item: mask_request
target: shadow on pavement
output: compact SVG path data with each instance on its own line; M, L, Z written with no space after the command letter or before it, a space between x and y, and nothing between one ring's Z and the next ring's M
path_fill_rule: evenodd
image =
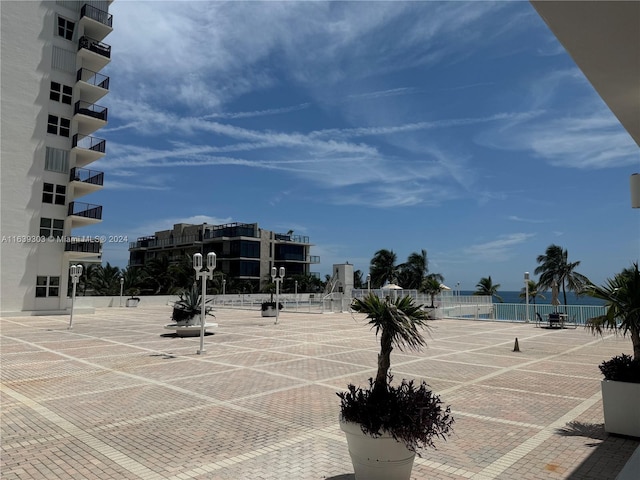
M565 427L556 430L557 434L564 436L579 436L595 440L594 442L586 442L585 446L593 449L589 455L571 472L564 478L575 480L614 480L624 467L640 444L639 440L634 438L609 434L605 432L603 424L599 424L576 422L568 422Z

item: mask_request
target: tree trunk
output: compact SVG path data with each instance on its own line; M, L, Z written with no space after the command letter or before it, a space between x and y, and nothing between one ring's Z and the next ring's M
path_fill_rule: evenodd
M390 355L392 350L393 350L391 337L383 331L381 338L381 350L378 356L378 367L373 391L379 394L381 394L387 391L387 379L390 366Z
M631 330L631 338L633 347L633 351L634 359L636 360L640 360L640 330Z

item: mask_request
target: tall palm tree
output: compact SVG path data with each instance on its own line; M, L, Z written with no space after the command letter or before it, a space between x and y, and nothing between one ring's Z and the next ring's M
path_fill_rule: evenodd
M575 271L575 269L581 262L568 262L568 251L557 245L551 244L546 250L545 254L537 256L537 261L540 265L534 271L535 275L540 275L538 285L539 288L548 289L552 287L554 280L562 290L565 308L567 304L567 298L566 293L567 289L580 294L586 286L590 284L587 277Z
M419 289L428 271L428 264L427 251L422 248L421 252L414 252L409 255L406 263L399 266L401 281L401 285L406 289Z
M385 284L385 282L393 282L397 281L398 267L396 266L397 256L392 250L381 249L375 253L370 263L371 284L373 288L379 288Z
M631 268L624 269L612 279L608 279L604 286L589 285L584 292L588 295L605 301L606 314L589 320L587 326L594 332L601 333L605 330L621 331L623 335L630 335L633 347L634 359L640 360L640 272L636 261Z
M123 284L124 293L128 295L132 295L139 291L143 288L146 277L146 272L143 268L139 267L127 267L120 271L124 281Z
M359 269L354 271L354 280L353 287L357 289L362 289L364 286L363 272Z
M497 292L500 287L500 284L493 284L491 276L486 277L482 277L476 286L476 290L473 295L481 295L495 297L499 302L503 302L502 298Z
M413 350L418 350L427 344L418 328L427 326L426 322L428 318L427 312L421 309L421 305L416 305L411 297L405 296L395 300L381 299L376 294L370 294L362 299L353 299L352 309L357 312L366 314L370 324L376 331L376 335L380 334L380 352L378 356L378 366L373 388L372 395L383 395L388 393L388 379L390 364L390 356L394 346L402 351L406 348Z
M115 266L111 266L109 262L104 266L98 265L92 273L91 286L97 295L115 295L119 293L120 287L120 275L121 275L119 267Z

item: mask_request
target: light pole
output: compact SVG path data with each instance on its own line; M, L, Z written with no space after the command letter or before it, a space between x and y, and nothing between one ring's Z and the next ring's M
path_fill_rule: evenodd
M193 267L196 273L196 279L200 278L202 282L201 309L200 320L201 325L200 338L200 348L197 352L197 354L205 354L204 345L204 340L206 316L205 304L206 302L206 280L213 278L213 271L216 267L216 254L210 251L207 255L207 261L206 270L203 269L203 259L202 254L198 253L194 254L193 259Z
M529 272L525 272L524 275L525 288L526 308L525 320L527 324L528 323L530 322L529 313Z
M120 277L120 295L119 306L122 307L122 303L123 289L124 279L122 275Z
M71 308L70 319L68 329L71 330L72 328L74 308L74 304L76 293L76 289L78 281L83 272L83 266L80 264L76 265L72 265L70 268L70 274L72 282L73 288L72 286Z
M298 283L297 279L294 283L294 293L296 301L296 310L297 312L298 304Z
M369 273L366 278L367 283L367 287L368 295L370 295L371 291L371 276Z
M223 291L223 297L226 293L226 279L223 279L222 283Z
M271 270L271 276L272 280L276 285L276 303L275 307L276 311L276 319L275 324L279 323L278 322L279 316L279 292L280 286L285 276L285 267L280 267L279 272L274 265ZM278 273L280 274L277 276Z

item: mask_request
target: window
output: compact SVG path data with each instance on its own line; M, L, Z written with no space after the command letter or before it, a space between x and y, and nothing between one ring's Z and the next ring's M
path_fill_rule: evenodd
M68 174L69 172L69 151L54 148L50 147L46 147L45 162L45 170L59 173Z
M63 17L59 16L58 19L58 35L68 40L73 40L73 35L74 31L75 23Z
M58 297L59 293L60 277L58 276L37 276L36 288L35 297Z
M40 223L40 231L39 235L49 238L50 237L54 237L58 238L63 236L64 225L64 221L59 219L41 218Z
M70 120L62 117L58 117L54 115L48 115L48 120L47 133L55 134L66 137L70 137Z
M59 205L65 205L66 186L62 185L56 185L49 183L44 183L43 190L43 194L42 199L43 203L49 203Z
M50 95L50 99L54 101L61 102L66 104L71 105L72 101L72 94L73 92L72 87L55 82L52 81L51 84Z

